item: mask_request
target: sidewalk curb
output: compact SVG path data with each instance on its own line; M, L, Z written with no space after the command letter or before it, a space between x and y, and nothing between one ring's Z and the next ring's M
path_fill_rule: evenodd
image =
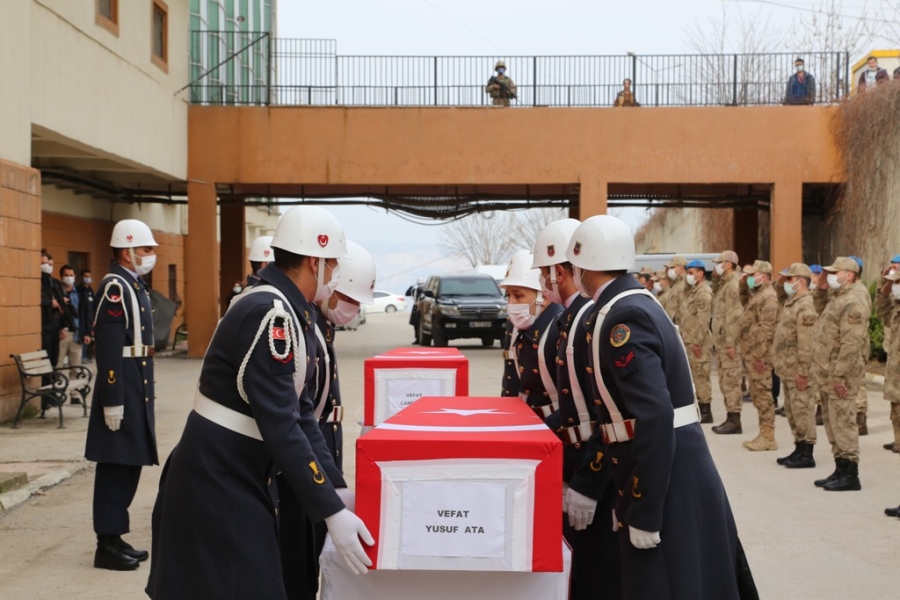
M8 510L24 502L37 493L43 490L56 485L87 468L90 464L86 461L73 464L66 469L62 469L48 473L38 478L19 489L0 494L0 511Z

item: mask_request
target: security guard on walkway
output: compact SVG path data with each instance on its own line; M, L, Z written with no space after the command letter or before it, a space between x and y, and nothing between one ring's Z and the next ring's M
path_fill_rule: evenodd
M353 499L327 448L316 418L308 385L316 369L316 319L311 303L328 299L337 284L337 259L346 255L344 236L338 220L321 208L304 206L291 208L279 220L272 243L276 261L259 272L261 283L236 299L222 319L205 354L194 406L181 438L166 463L154 511L151 573L146 592L154 599L225 598L286 599L278 542L278 496L274 478L279 468L313 522L324 519L336 548L353 572L364 573L370 563L360 541L375 543L365 526L347 507Z
M608 449L607 461L616 487L617 501L611 520L620 540L624 597L628 599L664 599L721 600L758 597L741 547L729 502L700 427L687 358L678 332L657 302L627 274L635 262L635 242L629 226L613 217L601 215L588 218L574 233L566 253L575 270L574 276L595 301L584 322L589 347L587 372L602 418L595 437L602 437Z
M154 408L155 401L153 360L154 344L152 311L148 287L143 279L153 268L156 261L155 248L157 244L149 227L140 220L126 219L114 225L110 243L114 259L109 272L100 283L96 297L97 306L93 325L96 348L97 376L87 434L85 458L96 463L93 505L93 522L98 541L94 561L94 567L113 570L132 570L149 557L146 550L136 550L120 537L131 530L128 511L138 486L143 465L158 465Z

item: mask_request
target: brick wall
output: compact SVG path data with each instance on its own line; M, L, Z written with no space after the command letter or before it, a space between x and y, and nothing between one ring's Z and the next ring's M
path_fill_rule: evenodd
M0 160L0 422L14 417L20 397L19 376L9 355L39 350L41 345L40 328L40 271L41 221L40 172L30 167Z

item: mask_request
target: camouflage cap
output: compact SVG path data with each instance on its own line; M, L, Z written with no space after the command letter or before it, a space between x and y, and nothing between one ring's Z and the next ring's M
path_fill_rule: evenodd
M652 279L656 281L664 279L667 279L667 273L665 269L660 269L662 270L657 270L651 278Z
M900 271L895 271L897 272L886 274L883 278L889 281L896 281L900 280Z
M686 257L680 255L676 255L664 266L668 268L678 266L684 267L687 263Z
M640 269L639 274L642 275L653 276L655 273L655 269L654 271L653 267L647 266L645 266Z
M859 264L851 258L847 257L837 257L832 265L823 267L824 270L829 272L848 271L859 274Z
M731 250L726 250L721 253L715 258L713 260L714 263L729 262L736 264L739 264L739 259L737 253Z
M755 260L752 266L746 267L743 269L743 273L752 274L759 272L765 273L771 275L773 271L772 265L767 261L759 260Z
M781 271L780 275L788 277L804 277L810 279L812 278L812 272L809 266L803 263L793 263L788 268Z

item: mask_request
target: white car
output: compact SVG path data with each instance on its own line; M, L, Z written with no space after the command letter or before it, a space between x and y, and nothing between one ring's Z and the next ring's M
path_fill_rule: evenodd
M395 294L381 290L374 290L374 303L366 307L368 312L376 313L380 312L391 313L406 310L406 299L400 294Z

